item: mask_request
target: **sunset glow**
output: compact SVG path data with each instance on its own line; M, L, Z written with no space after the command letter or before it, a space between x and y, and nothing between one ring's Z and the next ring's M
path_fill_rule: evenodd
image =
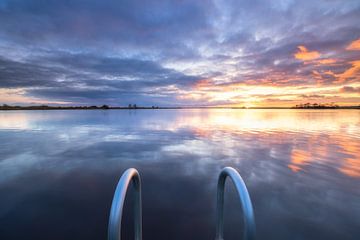
M173 239L254 239L359 240L360 233L360 0L64 0L0 0L0 207L0 239L106 239L119 240L125 238L166 240Z
M5 1L0 2L0 103L7 104L99 105L126 106L131 103L146 106L214 106L237 107L290 107L302 103L334 103L341 106L360 104L360 57L359 2L298 1L264 2L260 4L245 1L236 3L225 1L174 1L167 3L163 1L133 1L124 7L121 2L87 3L77 2L65 4L51 1L38 4L34 1Z

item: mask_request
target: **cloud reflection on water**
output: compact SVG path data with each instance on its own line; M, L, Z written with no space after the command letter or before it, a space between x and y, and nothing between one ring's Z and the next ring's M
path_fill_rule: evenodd
M0 238L11 239L24 237L20 232L14 232L15 223L21 218L20 229L28 229L32 237L41 239L56 233L59 239L75 238L80 239L105 238L108 209L116 182L121 172L129 167L137 167L143 176L144 186L144 239L208 239L213 237L214 207L217 175L223 166L232 166L237 168L245 179L254 203L259 239L287 239L291 238L308 239L355 239L359 234L360 219L359 164L360 115L358 111L348 110L322 111L280 110L162 110L145 111L64 111L0 112L0 195L7 197L0 199L0 221L7 229L0 229ZM229 238L239 236L240 228L235 227L241 214L231 185L226 207L227 224L226 233ZM31 225L35 219L49 229L48 233ZM49 221L49 214L55 217ZM24 217L22 211L27 213Z

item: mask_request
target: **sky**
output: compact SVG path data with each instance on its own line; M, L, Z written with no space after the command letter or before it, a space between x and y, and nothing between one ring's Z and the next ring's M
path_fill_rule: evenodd
M146 0L65 0L0 0L0 104L97 105L126 106L133 103L142 106L176 106L289 107L302 103L334 103L340 105L360 105L360 0L303 0L299 1L287 0L270 1L248 0Z

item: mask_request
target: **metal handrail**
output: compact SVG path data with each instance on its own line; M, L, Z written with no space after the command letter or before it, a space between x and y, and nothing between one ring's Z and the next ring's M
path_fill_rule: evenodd
M121 224L123 212L123 208L126 195L128 187L131 181L134 185L135 189L134 218L135 240L142 240L142 219L141 186L141 181L140 176L137 170L132 167L124 172L120 179L116 188L112 203L109 220L108 229L108 240L121 240Z
M228 175L230 177L236 188L241 203L244 219L245 228L244 235L244 239L251 240L255 239L255 220L251 200L245 184L239 173L233 168L229 167L224 167L219 176L217 190L217 199L216 222L216 240L223 240L224 222L224 191L225 181Z
M121 224L123 212L123 208L128 187L131 181L134 184L135 190L134 218L135 240L142 240L142 214L141 191L141 181L140 176L137 170L132 167L124 172L120 179L116 188L112 203L109 220L108 231L108 240L121 240ZM224 190L226 178L229 176L234 184L240 199L241 204L244 217L245 230L244 233L244 239L249 240L255 240L255 220L251 200L245 184L239 173L233 168L229 167L225 167L221 172L218 179L217 196L216 225L216 240L223 240L223 229L224 221L223 217L224 203Z

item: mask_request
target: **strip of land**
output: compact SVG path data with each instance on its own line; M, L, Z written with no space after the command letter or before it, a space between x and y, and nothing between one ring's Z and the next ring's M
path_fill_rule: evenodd
M41 105L33 106L35 105L29 106L12 106L4 104L5 105L0 105L0 110L105 110L116 109L120 110L153 109L360 109L360 105L356 106L346 106L328 105L330 106L324 105L297 105L293 107L248 107L250 108L242 107L229 107L207 106L193 106L171 107L159 107L157 106L145 107L133 105L130 105L126 107L112 106L105 105L99 106L55 106Z

